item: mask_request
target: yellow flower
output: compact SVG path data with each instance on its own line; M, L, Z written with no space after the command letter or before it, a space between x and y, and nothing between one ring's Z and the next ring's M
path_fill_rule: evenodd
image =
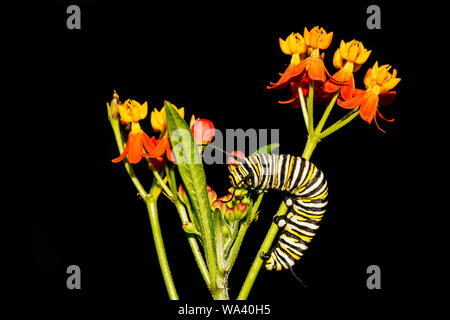
M151 113L151 124L154 131L157 132L165 133L167 129L165 107L164 107L159 111L155 108ZM184 119L184 108L180 108L180 109L176 108L173 104L172 105L178 113L180 117Z
M309 47L315 49L321 49L323 50L328 48L331 43L333 35L333 32L328 33L322 28L318 28L320 27L316 26L310 31L305 27L303 36L306 44Z
M375 62L374 66L368 70L364 78L364 82L366 89L372 89L377 93L385 93L389 91L395 87L399 83L401 79L397 77L397 71L395 68L392 73L389 72L391 66L387 64L383 65L379 67L377 62Z
M347 43L341 40L340 47L336 51L333 58L333 63L335 67L340 69L344 67L349 69L350 72L356 72L360 68L362 64L366 62L371 53L371 50L367 50L362 43L356 40L349 41Z
M305 41L301 34L297 33L292 33L284 40L279 37L279 42L282 52L288 55L292 55L291 64L299 64L301 59L304 59L307 49Z
M141 104L134 100L127 99L123 104L118 104L118 108L121 120L127 123L132 122L134 123L145 118L147 114L148 108L147 102L144 102L141 106Z

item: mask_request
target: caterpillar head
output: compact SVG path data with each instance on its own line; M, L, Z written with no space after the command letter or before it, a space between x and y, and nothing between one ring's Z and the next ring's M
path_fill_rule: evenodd
M245 156L242 152L238 151L233 151L227 161L229 172L230 170L230 175L229 177L231 185L235 188L237 188L242 187L244 183L245 185L246 180L241 169L241 164Z

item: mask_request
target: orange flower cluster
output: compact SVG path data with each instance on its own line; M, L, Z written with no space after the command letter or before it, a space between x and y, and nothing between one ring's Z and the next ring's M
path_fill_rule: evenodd
M158 111L156 108L151 112L150 121L154 132L160 132L158 140L154 137L150 138L141 128L139 122L147 116L148 108L147 101L142 104L136 101L128 99L123 103L119 102L119 97L115 91L111 105L108 105L108 112L110 116L116 113L120 114L120 122L123 124L131 124L131 129L129 133L126 145L120 156L112 160L113 163L117 163L123 160L128 156L128 161L133 164L139 163L144 157L149 158L152 164L156 169L160 169L164 164L167 158L170 162L175 162L168 134L166 119L165 107ZM193 123L191 129L195 139L199 138L198 144L205 144L210 143L214 136L214 127L211 121L204 119L199 119ZM172 104L182 119L184 117L184 108L177 108Z
M391 66L387 65L378 66L378 62L375 62L374 66L368 70L364 78L365 90L356 89L353 73L359 70L362 64L366 62L371 54L371 50L367 50L360 41L354 40L347 42L341 41L340 45L333 57L333 64L338 70L334 75L330 75L323 62L324 54L319 52L328 48L332 42L333 32L328 33L322 28L317 26L310 30L305 27L303 35L296 33L292 33L284 40L279 38L281 52L292 56L290 64L276 83L270 83L269 89L281 89L289 85L292 93L291 99L278 102L283 104L292 103L292 108L300 108L300 91L305 97L309 92L312 80L314 85L314 103L325 104L329 102L335 94L339 91L338 105L344 108L355 108L360 107L360 117L370 124L374 119L377 126L381 131L376 121L376 114L386 121L392 121L384 118L378 110L378 104L384 105L392 102L397 92L391 90L400 82L395 69L390 73Z

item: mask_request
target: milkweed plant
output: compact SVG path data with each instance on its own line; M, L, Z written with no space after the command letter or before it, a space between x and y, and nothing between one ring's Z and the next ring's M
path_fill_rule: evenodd
M117 144L119 157L112 159L113 163L122 163L139 195L145 201L149 216L153 238L161 271L169 298L173 300L179 299L166 252L159 220L157 203L162 195L170 200L181 219L174 227L182 227L199 271L214 300L228 300L228 278L234 265L248 229L257 219L265 192L256 192L245 185L231 185L228 194L221 197L208 185L202 161L202 152L213 140L216 132L212 121L192 116L189 125L185 120L185 109L166 101L160 110L154 108L149 117L154 136L149 137L140 126L140 121L146 120L148 113L148 104L129 99L122 102L115 90L112 99L107 105L108 118ZM391 65L376 62L366 72L363 78L364 89L357 88L354 76L373 52L366 49L359 40L341 41L333 56L333 65L338 71L331 75L324 63L324 54L321 50L329 48L334 35L317 26L309 30L305 28L303 34L293 32L285 39L279 39L280 48L284 54L291 56L290 64L280 75L278 81L267 86L269 90L289 88L292 95L290 99L278 103L289 104L302 114L307 133L306 144L301 158L309 160L317 144L358 117L370 124L374 122L377 128L384 132L379 125L377 117L390 122L394 120L384 118L378 108L393 102L397 92L391 90L400 82L396 69L391 70ZM264 256L270 251L281 226L273 220L255 257L237 299L246 300L264 262ZM149 188L144 187L132 166L142 161L146 163L153 178ZM348 111L341 119L325 128L326 121L336 104ZM236 159L245 157L243 153L235 151L228 159L228 167L236 166ZM281 217L287 214L288 209L284 200L273 217ZM270 144L259 149L255 153L271 153L279 145ZM314 120L320 112L321 116L319 122Z

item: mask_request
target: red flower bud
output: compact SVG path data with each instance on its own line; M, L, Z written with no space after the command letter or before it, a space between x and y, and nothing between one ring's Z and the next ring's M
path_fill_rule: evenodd
M235 219L235 217L234 208L227 208L226 212L225 213L225 220L229 222L233 222Z
M235 207L235 215L236 219L240 220L244 218L246 215L248 210L248 206L246 204L242 203L238 203Z
M220 198L216 200L211 204L211 208L214 212L217 208L219 210L222 215L224 215L226 210L226 203L224 203Z
M198 119L192 124L191 129L195 142L200 145L206 145L210 143L213 139L215 135L215 128L213 124L210 120L204 119Z
M207 187L207 191L208 197L210 204L210 205L217 199L217 195L215 191L213 190L208 186Z

